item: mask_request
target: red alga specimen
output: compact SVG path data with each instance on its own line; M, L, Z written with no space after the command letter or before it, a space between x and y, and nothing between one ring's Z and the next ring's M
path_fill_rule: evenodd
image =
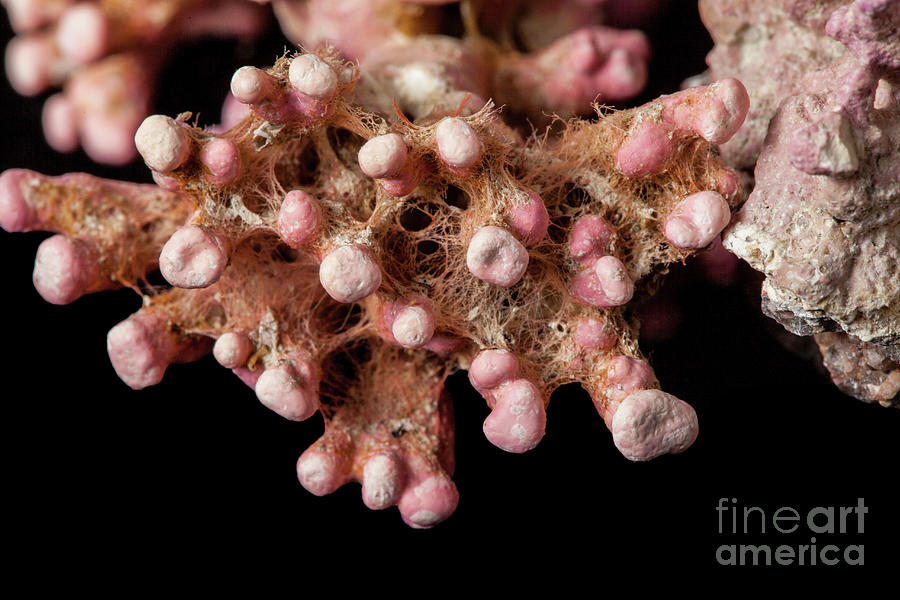
M39 248L34 274L36 288L49 302L68 303L86 293L127 285L143 296L143 308L108 332L108 350L116 372L136 390L159 382L170 363L192 361L208 352L254 389L261 403L289 419L304 420L319 412L326 421L325 433L297 462L298 479L314 494L327 494L348 481L361 482L364 502L374 510L396 505L407 524L427 528L450 516L458 501L453 474L453 418L443 381L461 368L492 409L482 428L490 442L510 452L526 452L543 438L549 396L559 385L577 381L588 390L622 454L634 461L685 450L697 437L697 416L689 405L662 390L637 345L636 323L628 309L633 296L651 293L670 262L681 261L716 237L741 199L736 175L720 161L713 146L729 139L745 119L749 98L740 82L729 80L663 97L640 108L602 115L599 120L558 122L559 134L524 137L503 122L503 113L471 92L484 72L484 50L474 41L419 37L415 61L367 59L361 69L325 51L283 57L269 71L246 66L235 73L230 90L250 113L228 131L190 126L187 117L150 116L139 128L134 141L160 186L120 183L77 174L52 177L14 169L0 176L0 224L8 231L55 231ZM152 286L145 277L157 267L172 287ZM403 67L414 62L417 87Z

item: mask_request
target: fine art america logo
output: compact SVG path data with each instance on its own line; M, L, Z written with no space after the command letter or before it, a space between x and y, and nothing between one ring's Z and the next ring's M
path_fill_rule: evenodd
M865 515L869 512L862 497L855 506L838 506L814 507L803 511L787 505L767 510L757 506L743 506L734 498L720 498L716 507L719 535L749 543L723 543L716 549L716 559L719 564L729 566L779 565L786 566L805 566L864 565L864 544L845 543L864 533Z

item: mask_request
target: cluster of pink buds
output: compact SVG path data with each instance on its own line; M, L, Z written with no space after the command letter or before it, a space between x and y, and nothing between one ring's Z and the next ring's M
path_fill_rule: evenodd
M108 353L118 375L135 390L157 384L170 364L195 360L209 353L253 390L262 404L287 419L302 421L321 413L326 431L297 461L301 485L320 496L352 481L361 483L364 504L376 510L396 506L409 526L430 528L455 510L452 408L443 382L461 368L491 410L482 427L487 440L510 453L526 452L544 437L550 394L561 385L577 381L588 391L620 452L635 462L686 450L698 435L697 415L688 404L661 390L651 367L637 346L637 325L629 313L633 298L647 296L668 264L684 259L716 238L743 197L736 174L720 161L714 148L735 134L748 112L748 94L733 78L657 99L636 109L567 122L558 136L523 137L486 98L520 88L503 77L512 62L494 59L495 48L470 40L422 36L381 48L356 66L328 50L287 54L271 68L241 67L231 79L231 94L245 109L233 124L205 129L190 125L187 117L148 116L135 133L135 144L158 185L127 184L75 174L52 177L14 168L0 176L0 225L9 232L42 230L56 233L41 245L35 265L34 283L45 300L66 304L85 294L125 286L142 294L143 307L108 333ZM147 280L157 268L168 285L153 285Z

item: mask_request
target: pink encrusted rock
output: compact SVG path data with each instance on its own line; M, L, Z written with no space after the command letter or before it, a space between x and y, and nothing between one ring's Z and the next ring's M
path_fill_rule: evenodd
M836 59L796 81L796 93L784 98L771 121L755 170L756 187L723 238L726 247L766 275L762 290L764 312L798 335L835 331L851 337L843 343L849 347L872 344L895 356L900 341L900 279L896 274L900 256L900 105L877 91L900 81L900 50L895 33L900 25L900 9L896 2L864 1L850 3L815 20L817 30L843 42ZM867 369L862 364L856 369L838 367L841 389L858 390L863 399L872 399L863 382L850 384L854 371L867 381Z
M762 147L770 122L783 98L801 91L801 81L809 72L822 68L845 54L847 49L826 35L824 27L828 15L848 0L825 0L821 2L809 2L805 0L699 0L701 16L716 45L707 58L710 79L733 77L739 79L747 89L750 99L750 108L745 126L729 141L722 145L723 156L731 165L751 170Z

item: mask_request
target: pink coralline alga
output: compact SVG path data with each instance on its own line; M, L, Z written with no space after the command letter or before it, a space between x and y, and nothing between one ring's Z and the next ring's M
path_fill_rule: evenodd
M748 126L723 148L723 156L741 168L756 160L755 187L724 237L726 247L767 276L762 288L763 310L797 335L815 335L832 378L842 390L861 399L891 405L900 390L900 156L900 35L900 3L895 0L861 0L854 2L702 3L705 19L719 45L708 58L713 75L729 74L746 80L753 103Z
M59 85L63 90L45 100L43 122L47 142L57 151L68 152L81 146L92 159L106 164L123 165L136 157L131 137L151 108L157 75L176 44L208 36L248 38L262 32L269 3L286 36L295 44L310 49L330 44L347 59L364 61L403 56L407 72L435 58L415 55L418 36L439 33L446 16L444 6L457 3L450 0L131 0L3 0L17 37L6 48L6 72L15 90L31 97ZM535 123L544 122L550 113L565 116L590 114L594 100L610 103L635 97L645 86L650 49L643 32L617 29L603 24L610 19L630 26L652 13L658 0L643 2L637 11L627 3L568 0L561 5L547 0L507 0L479 5L463 3L469 30L489 32L495 40L479 36L487 50L480 53L482 76L495 78L469 90L484 95L489 87L496 102L512 105ZM226 113L226 126L235 122ZM524 47L518 52L513 37ZM237 107L227 101L232 114Z
M43 127L48 144L59 152L68 152L80 147L96 162L119 165L132 161L136 156L133 140L135 131L150 110L157 75L173 47L184 41L211 36L248 38L259 33L265 24L266 11L246 0L101 0L77 2L73 0L2 0L17 35L6 48L5 62L7 75L15 91L27 96L37 95L52 87L62 87L62 91L46 98L43 112Z
M108 332L109 356L119 376L135 390L158 383L171 363L192 361L209 352L255 391L260 403L291 420L322 414L326 433L297 460L298 479L312 494L327 494L349 481L361 482L363 501L373 510L396 506L412 527L431 527L452 514L459 498L453 481L453 412L443 381L454 371L467 368L469 380L492 409L482 428L489 441L508 452L527 452L543 438L550 393L561 384L578 381L589 393L620 451L637 462L690 447L699 428L691 406L662 390L637 345L637 324L629 310L632 297L651 294L669 263L682 260L717 237L742 198L737 176L718 157L715 147L736 133L748 111L747 91L733 78L663 97L636 109L601 115L600 120L558 122L560 134L524 137L504 122L505 114L471 88L501 70L478 40L420 36L405 48L415 48L420 88L409 86L408 60L367 58L360 68L325 50L284 56L269 70L241 67L232 78L231 92L251 113L228 130L190 126L189 115L147 117L134 140L159 186L128 184L75 174L53 177L12 169L0 176L0 224L8 231L55 231L38 249L33 281L43 297L54 303L68 303L87 293L126 285L143 296L143 308ZM146 277L157 267L172 287L150 285Z

